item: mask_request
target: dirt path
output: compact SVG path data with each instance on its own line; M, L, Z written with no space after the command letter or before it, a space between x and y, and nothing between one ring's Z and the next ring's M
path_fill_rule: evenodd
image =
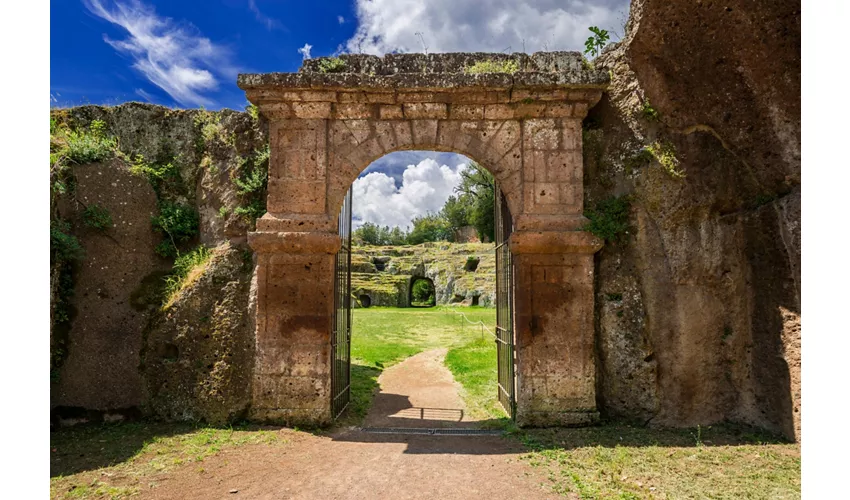
M470 417L465 410L465 405L458 392L458 386L455 382L451 373L443 364L448 349L433 349L413 356L385 370L378 379L380 390L375 397L362 427L427 428L468 428L476 426L476 420Z
M202 470L186 467L170 474L152 488L141 492L141 498L168 499L385 499L530 499L555 498L539 471L518 460L523 448L517 442L494 436L424 436L367 434L353 429L326 436L302 435L289 445L282 447L251 445L225 451L204 461Z
M524 449L518 442L497 436L432 436L366 433L351 427L325 436L292 432L292 443L282 447L252 445L226 451L204 462L203 471L183 468L141 495L146 498L167 499L361 499L520 499L555 498L542 475L518 459ZM469 427L477 424L467 416L451 372L443 364L447 349L437 349L421 353L385 370L379 379L380 388L363 427Z

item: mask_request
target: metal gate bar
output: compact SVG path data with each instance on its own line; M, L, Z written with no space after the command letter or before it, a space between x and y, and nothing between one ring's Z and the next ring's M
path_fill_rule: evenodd
M346 408L350 401L350 357L351 335L351 240L352 206L352 193L350 189L345 197L338 221L339 235L342 241L341 247L335 258L334 307L333 329L331 341L331 393L332 397L331 406L332 416L335 420Z
M507 205L504 195L496 183L495 210L496 297L497 319L496 333L498 376L498 400L511 418L515 418L515 378L513 320L513 265L508 241L512 230L512 217Z

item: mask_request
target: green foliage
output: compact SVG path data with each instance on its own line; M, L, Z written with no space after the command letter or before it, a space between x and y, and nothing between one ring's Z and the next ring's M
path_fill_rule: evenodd
M268 144L263 150L256 151L251 155L241 159L237 175L233 178L233 182L241 199L240 205L233 210L234 214L245 218L252 222L266 213L266 195L268 180L268 171L270 152Z
M587 28L593 33L585 42L585 49L584 54L592 54L594 58L598 56L601 50L609 40L610 36L607 30L601 29L595 26Z
M412 298L415 305L427 305L431 306L435 305L434 285L428 279L419 279L414 282L411 292Z
M340 73L344 71L346 67L345 61L337 57L321 58L318 63L319 67L319 71L322 73Z
M606 296L607 300L617 302L622 301L623 297L623 293L607 293Z
M58 219L53 219L50 225L50 242L51 264L62 262L68 262L82 258L83 254L83 250L77 238L69 233L70 229L70 224Z
M652 107L648 99L645 99L642 105L641 112L644 118L648 121L659 121L660 115L656 109Z
M625 234L629 227L629 216L630 200L628 196L612 197L598 202L593 210L586 211L584 215L589 219L589 223L584 226L582 229L588 231L607 242L616 242Z
M64 134L65 147L61 153L68 161L78 164L83 164L106 161L116 156L118 145L116 138L106 135L106 126L104 121L94 120L90 125L88 130L69 131Z
M176 258L171 272L165 279L164 294L166 298L165 304L172 302L176 294L189 283L188 279L192 270L204 265L210 260L212 253L209 249L202 245L195 249Z
M179 248L190 241L199 233L199 215L192 207L178 203L166 201L160 201L159 206L159 214L151 219L152 225L155 230L162 233L165 239L156 246L156 253L164 257L175 257L179 255Z
M519 71L519 65L514 59L500 61L490 60L479 61L470 66L464 67L464 74L470 74L503 73L513 74Z
M669 175L675 178L681 178L685 177L685 173L679 169L679 161L676 155L676 150L672 143L657 141L645 147L659 163Z
M468 168L461 172L461 181L456 190L458 202L466 206L467 219L465 225L471 225L475 228L481 241L495 241L495 216L494 212L495 196L495 181L492 174L475 162L471 162Z
M352 238L359 244L382 246L398 246L407 244L407 233L398 227L380 226L370 222L366 222L352 233Z
M453 195L449 197L441 210L441 214L448 222L453 229L457 229L469 225L470 213L473 209L472 205L469 201L469 197L457 197Z
M175 162L171 161L164 163L148 163L142 155L137 155L132 159L130 169L131 173L147 178L157 195L161 195L164 187L167 184L178 186L182 184L179 170Z
M246 107L246 111L251 117L254 121L258 121L259 119L259 110L257 106L249 103Z
M413 228L408 235L408 244L415 245L426 242L443 241L452 241L453 237L453 231L448 221L442 216L438 214L428 214L414 218L412 222Z
M85 225L91 228L104 231L112 227L113 223L111 215L108 210L97 205L91 205L86 207L82 215L83 221Z

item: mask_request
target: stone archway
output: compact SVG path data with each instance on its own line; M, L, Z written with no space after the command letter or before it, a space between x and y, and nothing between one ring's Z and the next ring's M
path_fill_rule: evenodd
M342 55L342 73L328 73L322 59L307 60L299 73L239 75L239 85L269 121L271 148L267 212L248 239L257 254L257 297L256 358L250 417L302 424L327 424L330 420L330 337L333 308L334 255L340 247L336 219L344 196L355 178L374 160L393 151L416 149L456 152L468 156L492 172L502 189L514 219L510 247L514 262L517 419L519 425L583 424L596 420L593 306L593 253L602 247L600 240L580 230L584 223L583 210L581 123L589 108L599 100L608 80L605 73L585 69L580 54L562 52L533 54L395 54L384 56ZM516 73L470 74L469 68L482 61L516 64Z

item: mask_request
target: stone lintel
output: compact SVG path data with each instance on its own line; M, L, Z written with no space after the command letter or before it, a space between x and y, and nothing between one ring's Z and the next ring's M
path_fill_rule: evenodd
M341 246L341 240L337 234L324 232L271 232L257 231L248 234L248 242L252 249L259 253L319 254L336 254Z
M593 254L602 248L604 242L590 233L582 231L521 231L511 234L509 243L513 254Z
M599 421L599 412L594 410L584 411L524 411L518 407L516 421L518 426L526 428L531 427L563 427L584 426L593 424Z

